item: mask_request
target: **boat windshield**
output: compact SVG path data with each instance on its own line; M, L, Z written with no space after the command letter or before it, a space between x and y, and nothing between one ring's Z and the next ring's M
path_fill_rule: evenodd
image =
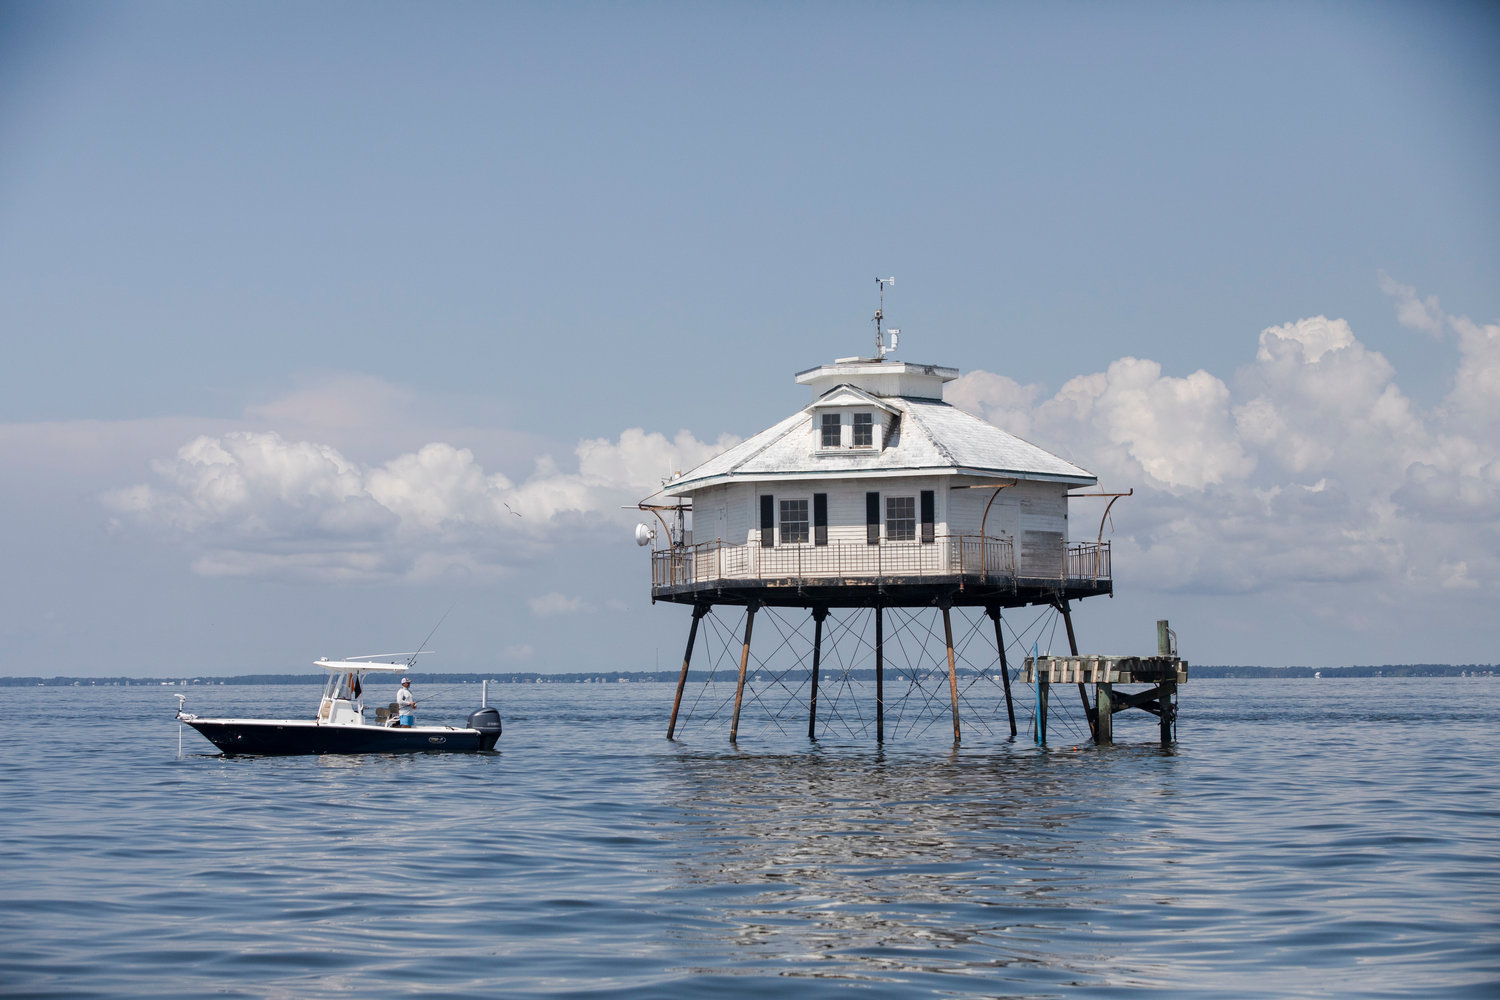
M359 702L363 696L362 683L358 672L350 671L331 673L325 686L324 698Z

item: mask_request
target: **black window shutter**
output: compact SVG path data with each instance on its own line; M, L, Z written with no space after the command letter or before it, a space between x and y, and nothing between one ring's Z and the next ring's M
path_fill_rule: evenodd
M880 523L881 519L880 502L880 494L876 492L866 492L866 501L867 544L878 545L880 541Z
M921 543L933 543L935 539L935 492L930 490L920 491Z
M774 497L770 495L761 495L760 500L760 523L761 547L774 547Z
M820 546L826 546L828 542L828 528L827 493L814 493L813 498L814 544Z

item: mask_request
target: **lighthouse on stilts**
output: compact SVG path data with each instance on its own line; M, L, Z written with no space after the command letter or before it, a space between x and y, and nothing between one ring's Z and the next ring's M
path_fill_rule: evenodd
M728 718L729 739L736 742L748 704L784 734L795 727L787 717L806 713L808 737L870 733L881 742L892 729L921 733L934 725L940 708L956 745L962 738L965 714L988 732L1017 734L1014 682L1034 684L1030 729L1037 742L1046 743L1050 685L1076 682L1090 739L1109 742L1112 714L1132 706L1159 715L1163 742L1172 739L1177 687L1188 669L1164 637L1156 657L1079 656L1071 614L1072 601L1112 593L1110 544L1100 536L1077 541L1068 537L1070 498L1103 496L1092 473L943 401L943 386L960 375L955 368L893 361L898 331L882 329L884 288L894 279L880 279L882 309L876 313L876 350L872 357L843 358L795 375L813 394L808 406L670 482L639 505L656 517L636 534L652 551L652 599L692 606L692 617L667 733L673 739L689 713ZM709 677L732 676L732 686L684 698L694 653L706 636L718 647ZM1051 642L1038 609L1065 626L1068 656L1024 656ZM897 666L904 690L893 698L885 683L890 666ZM1115 684L1150 684L1147 692L1115 693ZM1005 619L1011 609L1033 621L1023 628ZM757 621L770 618L769 637L757 635ZM736 615L732 632L715 609ZM754 659L755 640L772 653ZM1025 652L1014 662L1006 647Z

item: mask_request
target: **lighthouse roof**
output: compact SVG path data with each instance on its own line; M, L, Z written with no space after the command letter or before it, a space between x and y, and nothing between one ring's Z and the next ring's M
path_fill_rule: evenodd
M795 381L811 387L816 395L823 395L830 387L842 384L852 386L877 396L898 396L912 398L942 399L942 384L959 377L958 369L948 367L869 358L844 358L835 362L797 373Z
M734 481L872 478L932 473L1059 482L1074 485L1093 485L1098 481L1090 472L937 398L888 395L841 383L830 387L820 378L817 387L824 390L812 404L673 480L662 492L670 496L686 495L704 487ZM879 449L820 450L812 432L813 414L830 406L854 403L863 398L893 416L891 433ZM936 388L953 369L927 368L928 378Z

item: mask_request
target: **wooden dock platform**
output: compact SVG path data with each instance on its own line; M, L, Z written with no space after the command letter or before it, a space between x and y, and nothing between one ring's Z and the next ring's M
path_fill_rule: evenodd
M1164 620L1158 624L1160 654L1155 656L1070 655L1026 657L1020 673L1021 682L1035 684L1037 697L1034 736L1039 745L1046 745L1048 707L1051 684L1067 683L1077 684L1095 743L1112 743L1114 713L1135 708L1158 717L1162 745L1168 745L1175 739L1177 688L1188 680L1189 664L1175 655L1175 637ZM1116 684L1150 684L1146 690L1126 693L1113 690ZM1089 704L1086 691L1087 684L1095 685L1094 705Z
M1179 685L1188 682L1189 662L1173 656L1129 656L1083 655L1053 656L1025 657L1020 680L1025 683L1035 683L1039 675L1048 683L1158 684L1165 680Z

